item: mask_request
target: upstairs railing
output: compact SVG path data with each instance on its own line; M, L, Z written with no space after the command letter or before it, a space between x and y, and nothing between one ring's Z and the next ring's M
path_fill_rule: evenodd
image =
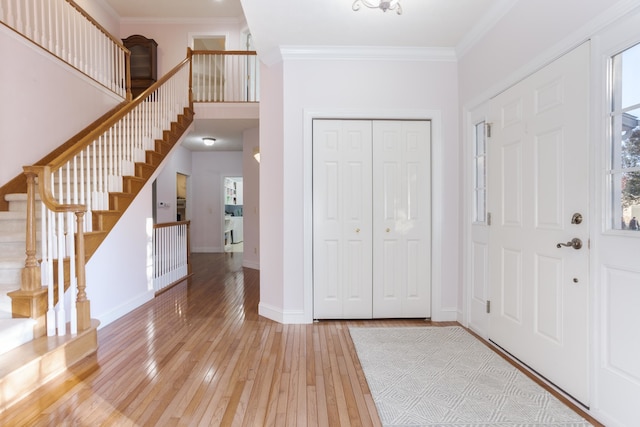
M130 83L129 68L130 52L119 40L114 37L72 0L0 0L0 21L102 85L123 98L130 97Z
M191 51L192 59L192 78L194 102L259 102L259 69L258 58L255 51L198 51Z

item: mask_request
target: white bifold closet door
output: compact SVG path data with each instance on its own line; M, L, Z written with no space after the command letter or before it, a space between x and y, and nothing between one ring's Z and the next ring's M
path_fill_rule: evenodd
M330 120L318 119L313 121L313 241L314 319L383 318L430 318L431 266L431 212L430 121L378 120Z

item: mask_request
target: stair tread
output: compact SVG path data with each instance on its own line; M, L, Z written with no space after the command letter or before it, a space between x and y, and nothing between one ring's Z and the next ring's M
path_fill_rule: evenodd
M5 195L5 201L26 201L27 199L27 193L10 193ZM40 200L40 194L38 193L37 192L35 196L36 200Z
M91 323L91 328L85 331L80 332L76 335L54 336L51 337L45 336L29 340L21 345L10 350L3 354L0 358L0 380L15 370L31 362L62 346L72 342L79 337L90 333L94 333L100 322L92 318ZM12 320L21 320L35 322L33 319L9 319Z

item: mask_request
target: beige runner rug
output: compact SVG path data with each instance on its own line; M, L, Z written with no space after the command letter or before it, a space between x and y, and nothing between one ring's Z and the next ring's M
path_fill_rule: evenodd
M384 426L513 427L587 427L589 423L461 327L427 327L381 328L353 327L349 330L381 420Z

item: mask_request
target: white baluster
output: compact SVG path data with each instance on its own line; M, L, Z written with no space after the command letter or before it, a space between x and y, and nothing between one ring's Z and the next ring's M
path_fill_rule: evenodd
M84 197L83 204L86 204L87 208L87 214L84 215L85 225L85 231L93 231L92 223L91 219L93 215L91 213L93 209L92 196L91 198L92 192L91 167L90 156L91 145L86 148L85 152L85 156L82 156L81 163L82 167L81 170L85 175L85 179L82 181L87 181L82 183L84 187L84 191L82 192L85 196Z
M38 30L40 33L39 44L45 48L47 48L48 44L48 39L46 35L47 33L47 24L46 26L47 18L46 20L47 14L45 8L46 2L42 0L33 0L40 5L33 8L38 10L38 15L40 18L40 27Z
M97 162L96 156L98 139L91 144L91 161L90 165L92 186L92 205L96 210L100 210L101 208L98 203L99 198L98 193L99 190L98 185Z
M58 336L62 336L66 334L66 317L64 297L64 258L65 250L64 245L65 239L64 228L64 213L56 213L57 227L57 235L58 251L57 255L58 269L58 299L57 322L57 332ZM61 201L63 192L62 187L62 171L60 168L58 171L58 191L58 200Z
M21 1L16 4L16 27L19 33L24 33L24 25L22 15Z
M31 23L32 19L31 13L29 9L30 3L30 1L25 1L25 34L32 40L36 40L38 39L34 37L33 31L33 27Z
M72 29L73 49L73 64L76 68L80 69L80 65L79 61L78 52L79 47L78 44L78 20L84 20L83 16L78 13L74 14L72 19L73 23Z
M46 316L47 328L47 336L54 336L56 333L56 322L54 298L53 265L53 257L52 259L53 248L54 230L52 226L54 221L53 216L54 214L45 207L44 203L42 203L42 232L41 236L43 252L42 271L43 285L47 286L48 307Z
M77 309L76 305L77 289L76 261L75 254L75 236L73 231L75 222L74 213L70 212L67 215L67 232L70 237L68 240L69 248L69 255L70 263L69 272L70 284L69 288L70 302L70 334L77 334Z

